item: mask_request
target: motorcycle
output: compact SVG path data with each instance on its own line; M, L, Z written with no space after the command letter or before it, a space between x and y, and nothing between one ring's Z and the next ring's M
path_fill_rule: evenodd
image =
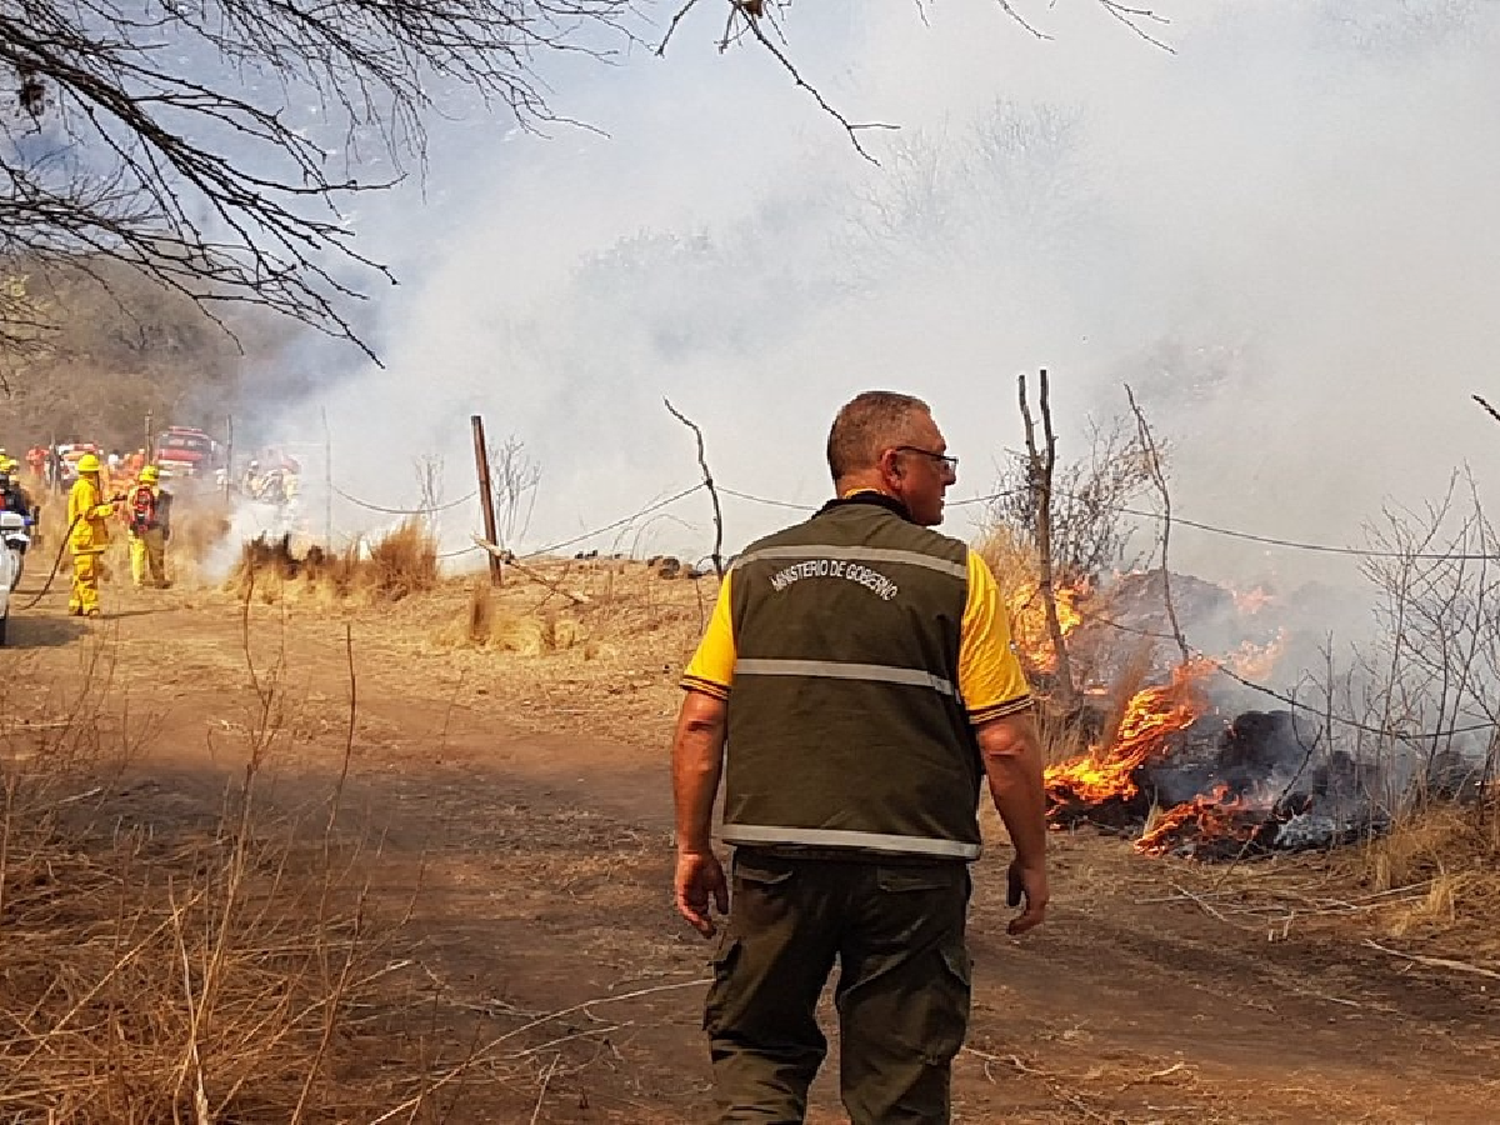
M10 570L8 589L13 591L19 583L23 571L26 552L31 543L31 518L18 512L4 511L0 513L0 540L9 556Z

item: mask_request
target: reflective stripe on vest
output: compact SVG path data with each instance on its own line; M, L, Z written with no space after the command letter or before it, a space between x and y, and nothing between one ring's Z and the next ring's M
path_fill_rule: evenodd
M737 568L754 561L787 559L802 560L822 558L869 563L898 563L921 567L961 579L968 579L967 563L957 563L918 552L900 549L857 546L814 545L773 546L759 549L739 557L734 563Z
M969 860L980 858L982 846L953 840L843 830L732 824L722 825L721 837L726 843L755 846L787 845L798 846L852 848L881 852Z
M734 668L736 677L744 675L819 677L826 678L891 683L928 688L949 697L957 696L955 686L948 680L920 669L871 664L810 660L745 658L736 661Z

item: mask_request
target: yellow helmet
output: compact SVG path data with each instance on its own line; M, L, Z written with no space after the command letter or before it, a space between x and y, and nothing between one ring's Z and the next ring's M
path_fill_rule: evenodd
M141 482L149 484L155 484L159 482L160 478L160 473L159 468L155 465L147 465L140 471L139 478Z
M92 473L97 473L101 471L101 463L97 455L90 453L85 453L77 462L77 472L81 474Z

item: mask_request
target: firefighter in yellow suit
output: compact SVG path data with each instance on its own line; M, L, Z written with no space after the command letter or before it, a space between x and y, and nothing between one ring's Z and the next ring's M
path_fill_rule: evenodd
M171 494L160 488L160 473L157 465L147 465L141 471L137 482L129 491L121 514L128 529L131 571L135 587L142 588L147 584L148 577L153 588L164 589L170 585L166 578L164 560L166 542L170 535L170 508Z
M78 478L73 485L68 498L69 544L73 560L74 573L69 605L69 614L96 617L100 615L99 602L100 557L109 544L108 521L114 510L113 506L104 496L101 483L101 464L97 456L91 453L80 458L77 465Z

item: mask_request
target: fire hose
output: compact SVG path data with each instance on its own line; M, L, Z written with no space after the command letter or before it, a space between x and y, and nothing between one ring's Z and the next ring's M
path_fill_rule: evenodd
M69 548L71 535L76 526L90 515L86 510L74 518L63 535L50 572L42 588L31 600L18 607L25 611L34 608L48 592L58 572L64 554ZM124 496L110 498L108 502L112 507L124 502Z

